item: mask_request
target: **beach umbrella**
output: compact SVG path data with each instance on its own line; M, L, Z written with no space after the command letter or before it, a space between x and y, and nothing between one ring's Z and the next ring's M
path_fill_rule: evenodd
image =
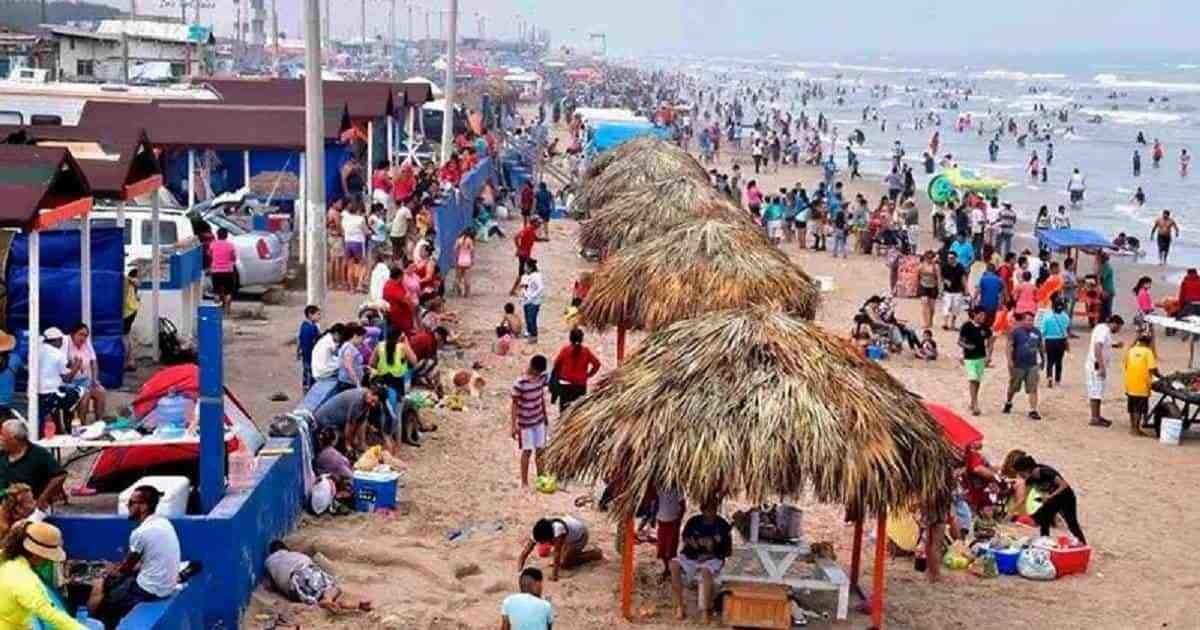
M707 181L676 173L658 180L641 182L604 196L608 202L601 207L593 209L589 218L581 223L578 239L581 248L597 252L603 257L612 254L629 245L657 237L674 228L694 220L712 219L739 223L752 228L754 224L749 214L731 204L729 199L710 185Z
M799 496L808 489L821 502L842 503L857 515L851 581L857 586L863 513L874 512L878 520L872 612L877 628L881 622L887 511L905 511L916 505L929 514L946 514L951 500L954 452L943 431L918 398L875 363L862 357L852 346L808 321L763 307L717 312L678 322L651 334L625 363L601 379L593 391L576 401L559 423L546 452L547 468L561 480L622 479L612 505L613 517L628 523L648 489L674 486L696 501L718 496L738 496L752 502Z
M875 512L919 506L935 513L950 505L954 449L922 401L876 363L864 358L846 341L805 320L764 307L746 309L721 311L678 322L649 335L623 365L603 377L592 391L574 403L559 424L546 452L547 467L563 481L622 478L626 485L614 499L613 514L619 518L634 515L638 502L653 486L676 487L697 501L721 495L740 496L752 502L799 495L808 488L819 501L844 504Z
M708 172L690 155L675 145L660 140L641 142L635 139L599 156L588 171L596 174L584 178L573 207L586 214L607 204L620 193L635 187L681 176L694 178L709 185ZM639 143L621 153L606 157L635 142Z
M809 319L814 318L820 299L819 286L757 230L739 222L704 220L683 224L654 238L621 249L606 259L596 272L581 314L583 323L599 330L612 326L643 330L657 330L677 321L717 310L742 308L753 305L763 306Z

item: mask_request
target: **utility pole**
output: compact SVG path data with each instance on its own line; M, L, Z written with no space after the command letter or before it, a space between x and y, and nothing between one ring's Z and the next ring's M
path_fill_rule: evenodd
M394 50L396 43L396 0L391 0L389 11L389 40L384 49L388 54L389 58L389 68L394 62L395 57Z
M363 54L365 58L369 49L367 36L366 17L367 13L366 6L366 0L361 0L361 7L360 21L361 33L361 37L363 49Z
M426 62L432 58L432 43L430 27L430 18L432 11L431 9L425 9L425 52Z
M200 16L201 0L192 0L194 12L194 24L200 24Z
M443 164L448 161L452 150L454 134L454 106L456 94L456 52L458 5L458 0L449 0L449 38L447 44L447 65L446 74L445 105L443 116L443 126L441 154Z
M325 0L325 19L324 23L325 35L325 43L331 49L333 48L332 31L332 16L330 4L330 0Z
M324 309L326 301L326 236L324 204L325 198L324 110L322 72L320 0L305 0L305 64L306 164L305 181L308 242L306 277L306 302Z
M47 0L41 0L40 9L40 24L48 24L47 7Z
M129 43L128 40L128 27L123 27L121 35L122 51L122 73L123 81L126 85L129 83L130 75ZM131 21L135 18L136 12L136 0L130 0L130 7L129 20Z
M411 0L407 1L408 17L408 39L410 44L415 43L414 35L413 8L413 4Z

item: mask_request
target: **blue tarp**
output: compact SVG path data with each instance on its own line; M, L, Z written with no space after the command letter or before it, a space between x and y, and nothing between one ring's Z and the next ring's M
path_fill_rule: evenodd
M1089 249L1113 248L1111 241L1099 233L1092 230L1080 229L1042 229L1035 232L1040 245L1053 251L1076 248Z
M108 388L120 388L123 376L124 356L122 320L124 260L123 230L116 228L92 227L92 341L98 356L101 383ZM75 230L52 230L41 232L41 324L44 329L52 326L67 331L81 321L80 231ZM7 294L7 330L16 333L28 329L28 236L21 232L12 241L6 272Z
M242 151L216 151L219 164L210 172L210 183L216 194L237 190L244 185L244 155ZM348 146L337 142L326 141L325 153L326 206L344 195L341 184L340 169L349 158L350 150ZM299 152L285 149L253 149L251 153L251 176L261 172L285 170L294 173L299 173ZM182 203L187 199L187 173L188 153L186 149L166 153L161 160L165 187Z
M493 174L492 164L490 158L484 158L462 178L457 194L453 193L446 195L434 209L435 226L439 251L438 269L444 278L453 266L454 244L461 232L473 224L475 201L482 190L485 183L491 179Z
M592 133L589 150L598 153L611 149L625 142L642 136L653 135L665 140L671 136L669 130L656 126L648 121L597 121L592 126Z

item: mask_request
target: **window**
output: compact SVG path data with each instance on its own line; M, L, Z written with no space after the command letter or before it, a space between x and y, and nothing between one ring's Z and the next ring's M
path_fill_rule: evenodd
M24 118L22 112L7 110L0 110L0 124L9 125L24 125Z
M170 71L172 76L177 78L184 76L186 68L184 63L180 63L172 62L170 65Z
M78 59L77 64L76 75L82 77L94 77L94 60L90 59Z
M74 51L76 47L76 43L75 39L69 39L69 49Z
M165 245L171 245L177 242L178 238L177 227L175 223L171 221L160 221L160 244ZM141 226L141 242L145 245L153 245L153 227L148 218Z
M131 219L126 218L124 222L123 237L124 235L124 243L127 247L131 244L132 240L133 223Z
M30 123L31 125L60 126L62 125L62 120L61 116L55 115L35 114L31 116Z

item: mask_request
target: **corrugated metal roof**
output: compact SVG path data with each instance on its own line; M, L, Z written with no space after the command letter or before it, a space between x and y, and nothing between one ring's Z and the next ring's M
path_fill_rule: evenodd
M223 106L218 104L164 103L145 104L92 102L85 107L79 127L99 136L117 130L125 130L126 136L132 130L143 129L154 145L237 150L274 148L300 150L305 147L305 115L302 108L259 106ZM344 107L325 111L325 139L337 139L348 122Z
M68 151L63 148L46 148L24 145L0 145L0 227L28 227L38 215L40 210L56 206L91 195L87 180Z
M75 27L57 25L50 28L50 32L55 35L67 37L98 40L111 42L115 44L121 41L119 34L103 33Z
M122 33L135 38L185 44L206 43L211 37L211 29L205 26L150 20L102 20L97 29L97 33L116 36L119 40Z
M358 120L376 118L387 116L391 110L405 107L410 104L420 104L432 99L432 95L427 85L412 85L382 82L358 82L325 80L323 86L323 94L326 108L345 106L351 118ZM254 105L281 105L303 107L305 100L304 83L302 79L202 79L195 82L209 86L219 94L223 102Z

